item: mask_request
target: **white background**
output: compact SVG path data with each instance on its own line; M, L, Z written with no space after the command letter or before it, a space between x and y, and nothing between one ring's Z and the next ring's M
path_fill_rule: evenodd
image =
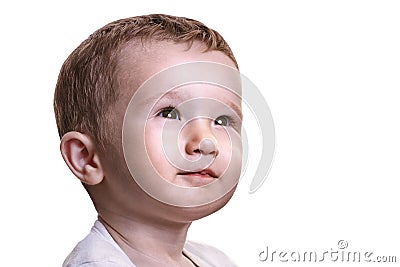
M85 191L63 162L58 149L59 142L52 107L53 92L60 67L68 55L93 31L109 22L120 18L151 13L164 13L194 18L219 31L229 43L235 54L242 72L256 84L265 96L274 117L277 138L274 164L265 183L254 195L247 194L259 149L256 132L251 130L251 166L232 201L220 212L194 223L188 238L214 245L229 255L241 266L304 266L298 263L260 262L257 255L268 246L270 250L305 251L332 251L340 238L348 241L350 251L371 251L378 255L396 255L400 262L399 246L400 160L400 5L398 1L262 1L237 1L204 1L127 1L15 1L10 4L1 4L1 56L0 61L1 75L0 108L1 113L0 194L1 216L1 266L60 266L75 244L87 234L96 216L90 200Z

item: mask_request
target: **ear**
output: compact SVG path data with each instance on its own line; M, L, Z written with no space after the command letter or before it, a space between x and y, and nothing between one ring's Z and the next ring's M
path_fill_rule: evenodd
M73 131L67 133L62 137L60 147L61 153L64 160L74 175L84 183L90 185L94 185L98 184L103 180L104 176L104 172L102 166L100 162L99 155L95 144L92 139L88 136L84 134L77 132Z

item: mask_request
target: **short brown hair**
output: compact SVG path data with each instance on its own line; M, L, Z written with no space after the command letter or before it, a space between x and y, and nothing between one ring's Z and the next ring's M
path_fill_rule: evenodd
M154 14L123 19L112 22L97 30L91 35L74 50L64 63L60 71L54 95L54 109L58 131L60 138L69 131L77 131L87 134L92 137L102 146L105 140L109 140L106 115L118 97L117 87L113 78L116 71L119 51L130 41L135 39L163 41L171 41L177 43L187 43L191 46L194 41L198 41L205 45L207 51L214 50L223 52L238 66L230 47L219 33L207 27L202 23L192 19L160 14Z

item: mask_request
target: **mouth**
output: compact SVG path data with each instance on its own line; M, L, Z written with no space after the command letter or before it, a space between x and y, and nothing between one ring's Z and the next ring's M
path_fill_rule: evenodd
M204 169L206 170L203 170L195 172L182 172L178 173L178 175L182 175L195 178L195 177L202 178L212 178L217 179L218 177L213 171L209 169Z

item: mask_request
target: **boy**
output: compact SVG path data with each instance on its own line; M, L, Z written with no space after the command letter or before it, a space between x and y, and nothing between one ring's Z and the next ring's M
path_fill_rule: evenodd
M87 237L78 244L64 262L63 266L235 266L226 255L214 248L186 240L187 231L192 221L208 215L223 207L234 193L241 169L241 144L240 140L241 118L240 82L237 63L228 45L217 32L194 20L166 15L149 15L115 21L96 31L69 56L61 69L55 92L54 106L61 143L60 147L63 158L75 176L80 179L91 198L98 213L98 219Z

